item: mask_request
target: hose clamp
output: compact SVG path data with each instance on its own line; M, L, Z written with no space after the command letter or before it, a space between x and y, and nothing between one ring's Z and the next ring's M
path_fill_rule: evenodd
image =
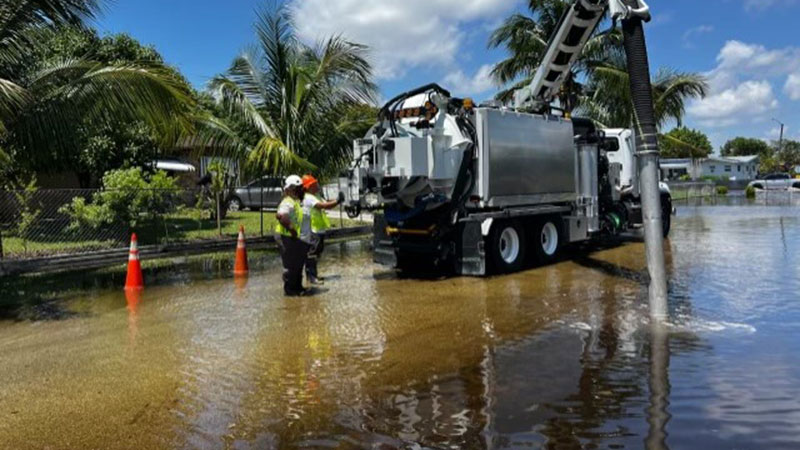
M615 23L618 20L628 20L633 17L637 17L641 19L645 22L649 22L652 17L650 13L650 8L645 0L634 0L639 4L639 8L634 8L626 4L624 0L611 0L609 7L612 19Z

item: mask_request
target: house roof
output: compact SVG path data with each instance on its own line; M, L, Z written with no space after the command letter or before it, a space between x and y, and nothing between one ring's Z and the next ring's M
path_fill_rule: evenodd
M748 163L757 161L759 159L759 155L749 155L747 156L736 156L726 157L727 159L731 159L737 161L741 163Z

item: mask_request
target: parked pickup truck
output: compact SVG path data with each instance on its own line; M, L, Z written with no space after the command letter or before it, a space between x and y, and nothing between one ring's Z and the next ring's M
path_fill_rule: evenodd
M761 190L777 190L800 189L800 180L794 179L787 173L774 173L764 176L763 178L755 180L749 183L748 187L752 186L753 188Z

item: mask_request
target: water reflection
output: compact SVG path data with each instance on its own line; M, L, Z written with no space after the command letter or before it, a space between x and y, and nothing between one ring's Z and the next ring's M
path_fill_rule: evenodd
M138 310L142 297L142 291L137 289L135 290L125 290L125 295L128 313L128 322L129 338L132 346L135 344L137 333L138 335Z
M792 300L799 290L800 213L755 205L743 212L735 206L697 206L681 207L668 248L671 323L664 327L652 326L648 320L643 245L634 241L607 248L579 249L558 264L504 277L424 280L404 279L371 264L367 244L358 242L330 246L321 269L330 276L324 290L315 298L286 299L280 293L280 273L274 255L256 256L249 279L234 281L229 262L187 262L161 275L144 300L124 297L118 290L94 289L62 302L77 317L57 322L0 324L1 404L14 415L0 410L0 448L84 447L97 448L543 448L665 448L750 446L761 441L776 447L799 443L789 419L800 417L795 400L800 393L800 372L792 362L800 347L794 336L800 325L800 306ZM750 264L736 264L746 247ZM754 423L765 423L768 435L754 430ZM779 381L763 385L771 373L780 374Z

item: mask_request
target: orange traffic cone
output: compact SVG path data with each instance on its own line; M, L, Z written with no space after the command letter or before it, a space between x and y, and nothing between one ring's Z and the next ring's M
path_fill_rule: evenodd
M138 247L138 242L137 235L134 233L131 238L127 275L125 287L125 290L140 290L144 288L143 277L140 262Z
M234 275L238 276L247 275L249 271L245 241L244 231L244 227L240 226L236 251L236 254L234 270Z

